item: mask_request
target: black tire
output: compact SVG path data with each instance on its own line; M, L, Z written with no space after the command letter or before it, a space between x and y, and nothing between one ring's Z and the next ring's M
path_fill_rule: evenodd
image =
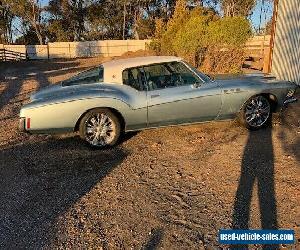
M101 148L112 147L116 145L120 137L121 131L121 127L120 122L116 115L113 112L106 108L95 108L84 115L80 122L79 127L79 132L80 136L89 146L97 148ZM106 128L105 133L103 130L104 125L99 124L102 117L109 117L106 124L110 124L104 127L112 127L113 134ZM109 136L109 140L105 141L105 136ZM97 137L98 143L94 143L97 141L94 137ZM93 132L88 132L88 130L93 130ZM91 121L95 121L96 125ZM95 140L91 140L93 137ZM104 135L101 137L102 133ZM98 118L98 123L97 121Z
M272 110L271 105L268 99L261 95L257 95L259 96L254 96L252 97L244 104L239 116L239 119L242 125L246 127L247 129L252 130L257 130L263 128L271 124L272 118ZM249 107L254 106L253 102L257 102L257 101L261 102L263 106L262 110L268 110L268 112L266 111L260 113L260 111L259 110L255 112L251 113L251 111L249 111ZM257 124L252 124L256 122L249 121L254 117L254 115L256 115L254 119L261 119L261 122L257 122ZM253 115L250 119L249 116L251 115Z

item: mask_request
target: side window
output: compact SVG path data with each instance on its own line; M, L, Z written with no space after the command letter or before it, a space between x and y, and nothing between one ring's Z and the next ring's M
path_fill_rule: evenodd
M154 65L144 66L144 69L148 84L149 88L149 90L152 90L166 88L174 86L171 80L172 76L172 73L166 64L156 64Z
M140 91L145 90L145 85L144 76L142 68L131 68L123 71L122 78L123 76L123 84L130 86L135 89Z
M85 84L89 84L103 82L103 76L104 72L103 67L97 67L83 72L67 80L63 81L62 85L64 86L68 86Z
M173 62L169 63L159 64L147 66L143 67L147 78L149 89L150 90L160 89L180 86L193 84L199 81L199 78L189 69L181 62Z

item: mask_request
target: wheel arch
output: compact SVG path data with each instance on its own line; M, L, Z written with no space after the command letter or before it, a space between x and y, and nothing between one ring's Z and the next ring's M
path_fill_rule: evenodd
M269 103L270 102L271 107L271 111L273 114L276 110L278 106L278 100L276 96L277 95L275 95L271 93L265 93L261 94L261 95L268 99Z
M78 132L79 130L79 126L82 119L86 114L92 110L99 108L106 109L110 110L110 111L116 115L120 122L122 132L126 130L125 129L126 123L124 118L120 111L117 110L117 109L109 107L96 107L89 109L84 112L79 118L76 123L74 128L74 132Z
M249 100L254 97L258 96L262 96L266 98L270 103L271 107L271 111L273 114L276 110L278 106L278 100L275 94L264 92L265 93L261 93L250 96L242 105L240 109L240 112L244 109L245 105L248 101Z
M251 130L255 130L261 127L253 127L246 123L243 113L244 113L245 105L253 98L258 96L262 96L268 100L270 104L271 108L270 113L268 120L266 120L262 126L265 126L271 122L272 116L272 112L273 114L276 110L278 105L278 101L276 96L274 94L270 93L260 93L253 95L250 97L245 101L240 109L239 113L237 114L237 118L242 125Z

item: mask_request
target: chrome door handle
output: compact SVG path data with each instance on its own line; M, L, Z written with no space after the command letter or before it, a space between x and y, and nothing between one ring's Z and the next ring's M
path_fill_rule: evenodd
M150 96L152 97L150 98L156 98L160 96L159 94L155 94Z

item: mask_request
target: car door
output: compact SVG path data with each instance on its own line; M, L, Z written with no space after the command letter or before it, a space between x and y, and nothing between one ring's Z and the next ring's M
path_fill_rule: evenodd
M170 62L172 63L167 63L145 66L144 71L146 76L148 87L147 95L148 109L148 126L151 127L189 123L199 122L213 120L218 116L221 106L221 91L218 85L212 81L206 82L204 81L196 74L183 62Z
M136 130L146 128L148 124L148 119L147 96L147 88L145 79L143 69L142 67L135 67L133 68L129 68L125 69L122 73L124 93L126 93L126 98L131 108L127 115L129 118L126 124L126 130Z

